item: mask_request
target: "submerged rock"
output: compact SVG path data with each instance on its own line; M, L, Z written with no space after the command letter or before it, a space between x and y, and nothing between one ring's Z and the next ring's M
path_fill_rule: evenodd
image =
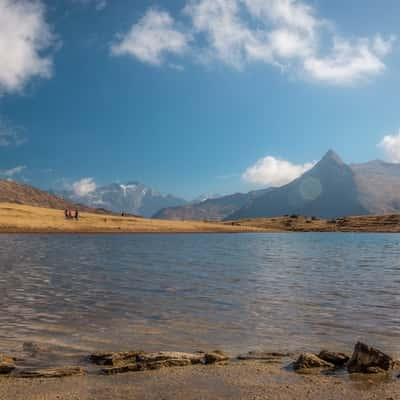
M62 368L54 368L39 370L21 370L16 372L14 376L21 378L59 378L79 375L83 375L87 372L83 368L79 367L64 367Z
M375 348L369 346L363 343L359 342L355 346L353 354L350 360L347 365L347 368L350 373L376 373L388 371L394 368L394 360L389 356Z
M343 353L335 352L331 352L326 350L322 350L318 355L319 358L334 365L338 367L343 367L348 362L350 358L349 355Z
M326 361L320 358L316 355L311 353L302 353L298 358L293 364L293 368L298 371L299 370L304 370L314 368L333 368L334 364Z

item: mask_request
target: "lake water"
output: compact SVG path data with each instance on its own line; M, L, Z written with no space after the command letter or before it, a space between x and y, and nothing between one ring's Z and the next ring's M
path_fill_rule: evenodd
M0 235L0 352L19 348L26 341L45 343L79 353L101 350L207 350L219 348L234 354L254 349L277 350L317 350L326 347L336 350L350 350L358 338L373 344L395 355L400 356L400 235L393 234L292 233L288 234L104 235Z

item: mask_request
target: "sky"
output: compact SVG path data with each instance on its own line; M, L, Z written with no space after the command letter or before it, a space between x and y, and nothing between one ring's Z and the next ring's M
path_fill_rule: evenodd
M0 0L0 177L28 183L44 189L70 189L82 194L89 193L99 186L113 182L139 181L160 191L191 199L203 193L223 194L285 184L311 168L329 149L333 149L347 162L363 162L377 158L400 163L400 119L398 95L400 84L400 30L398 20L400 4L397 0L186 0L153 1L137 0Z

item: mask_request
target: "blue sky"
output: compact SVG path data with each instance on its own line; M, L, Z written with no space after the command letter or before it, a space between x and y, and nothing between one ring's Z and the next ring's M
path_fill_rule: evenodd
M89 184L88 189L115 181L140 181L159 190L190 198L206 192L228 193L287 183L312 166L328 149L333 148L348 162L361 162L377 158L400 163L400 124L398 94L400 83L399 25L400 3L394 0L301 1L289 0L190 0L183 1L71 0L56 1L0 0L0 173L2 177L23 181L46 189L70 187L75 183Z

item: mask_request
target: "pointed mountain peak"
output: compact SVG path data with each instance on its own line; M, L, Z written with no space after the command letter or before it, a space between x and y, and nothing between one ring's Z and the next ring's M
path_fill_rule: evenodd
M343 165L344 163L343 161L337 153L330 149L324 156L321 160L322 161L332 161L338 164Z

